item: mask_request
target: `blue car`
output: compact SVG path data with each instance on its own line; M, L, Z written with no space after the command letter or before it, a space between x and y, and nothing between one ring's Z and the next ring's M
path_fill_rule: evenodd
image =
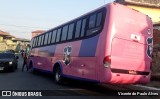
M18 56L14 56L16 55L12 53L0 53L0 71L3 71L10 70L14 72L17 68L18 64Z

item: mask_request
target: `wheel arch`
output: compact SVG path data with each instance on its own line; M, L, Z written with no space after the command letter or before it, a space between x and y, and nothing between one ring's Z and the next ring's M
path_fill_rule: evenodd
M59 67L60 67L61 72L63 75L63 68L61 62L56 62L53 66L53 74L58 66Z

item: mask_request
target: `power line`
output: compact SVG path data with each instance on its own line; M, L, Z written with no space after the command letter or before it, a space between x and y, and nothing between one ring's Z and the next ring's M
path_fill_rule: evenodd
M6 31L9 33L15 33L13 34L17 33L15 34L24 33L28 33L26 34L33 32L31 31Z
M7 25L7 24L0 24L0 25L3 25L3 26L12 26L12 27L24 27L24 28L42 28L42 27L18 26L18 25ZM45 28L45 29L49 29L49 28ZM44 28L44 27L43 27Z
M3 29L3 31L10 33L30 33L35 30L13 30L7 29ZM1 29L0 28L0 30L1 30Z

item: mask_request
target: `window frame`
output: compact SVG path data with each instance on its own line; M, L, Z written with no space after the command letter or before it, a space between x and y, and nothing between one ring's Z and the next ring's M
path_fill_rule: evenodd
M60 41L64 42L63 41L66 41L67 40L68 30L69 29L68 23L67 25L65 25L62 27L62 30L61 30L61 38ZM64 28L66 27L67 29L66 32L64 32ZM62 39L64 35L65 37L64 39ZM66 33L65 35L63 34ZM64 33L63 33L64 32Z
M41 43L40 47L41 46L45 45L44 44L44 40L45 36L43 33Z
M85 18L82 18L81 30L80 34L80 38L81 38L85 37L86 33L87 25L87 20L88 22L87 17L83 17ZM83 23L85 19L85 24L83 24ZM84 32L82 36L82 30ZM83 26L84 25L86 26Z
M67 39L69 41L73 39L74 38L75 26L75 22L73 22L68 25L68 30ZM70 26L73 25L72 29L72 33L71 38L68 38L69 36L70 30Z
M75 39L80 37L82 25L82 19L80 19L76 21L75 32L74 39L75 37ZM79 25L78 30L77 29L77 25L79 21L80 23L79 22L80 27ZM78 33L77 37L76 34L77 33ZM79 32L77 32L77 31L78 31Z
M99 12L97 12L96 22L95 26L98 27L102 24L103 14L103 12L101 11ZM98 21L98 16L101 12L101 20L99 25L97 25Z
M51 44L54 44L56 41L57 32L58 30L56 28L55 31L54 29L52 33ZM54 38L53 37L54 35ZM54 43L53 41L54 40Z
M104 23L106 19L107 8L103 7L104 8L101 8L98 10L88 14L82 17L76 19L65 24L59 26L51 30L44 32L46 33L41 34L42 36L43 34L45 39L45 35L45 34L51 31L52 31L52 34L50 44L46 44L44 45L44 40L43 41L43 45L40 46L44 46L47 46L52 44L53 45L62 43L75 41L85 39L87 39L94 36L98 34L102 31L104 27ZM87 35L88 30L92 30L90 29L89 28L89 19L91 15L96 14L95 26L96 28L97 20L98 13L99 13L102 12L102 15L101 22L100 26L97 26L101 28L96 32L90 35ZM64 26L65 26L68 25L68 29L66 39L65 41L61 41L62 31ZM76 26L76 22L80 21L78 20L81 20L81 24L79 36L78 38L75 38ZM72 25L73 23L73 29L72 37L73 38L69 39L69 26ZM86 19L86 21L85 25L86 25L84 30L85 32L84 31L84 36L81 37L82 32L83 22L84 19ZM56 32L55 37L56 35L55 39L55 42L53 42L53 32L56 31L55 34ZM58 30L61 29L59 37L59 41L57 41ZM37 39L35 36L34 39ZM34 48L36 48L35 46Z
M45 33L44 44L45 45L49 44L48 43L48 37L49 33L47 33L49 32Z
M40 35L38 41L38 46L41 46L42 35Z
M32 38L32 39L30 44L33 49L33 47L34 39L36 38Z
M36 37L35 43L35 47L37 47L37 43L38 37Z
M57 29L56 41L54 42L59 43L60 42L62 33L62 27L61 27ZM60 31L60 32L59 33L59 31Z
M50 44L51 42L53 32L51 30L48 35L48 39L47 44Z
M97 13L94 13L90 15L88 21L88 29L90 29L95 28L96 24L97 17ZM94 25L93 27L90 27L90 18L94 15L95 15L95 19L93 20L95 20Z

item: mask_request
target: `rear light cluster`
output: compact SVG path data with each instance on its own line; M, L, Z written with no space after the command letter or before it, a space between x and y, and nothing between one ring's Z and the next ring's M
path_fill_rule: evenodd
M109 68L111 64L111 56L106 56L103 61L104 67Z
M152 31L151 33L151 29L148 29L147 31L148 35L151 35Z

